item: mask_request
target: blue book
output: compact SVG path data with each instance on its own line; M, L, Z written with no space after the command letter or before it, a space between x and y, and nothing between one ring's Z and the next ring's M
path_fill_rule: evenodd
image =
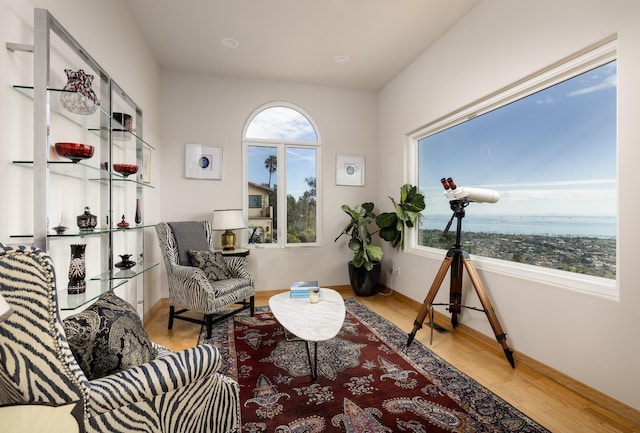
M309 298L309 291L315 288L318 288L318 281L297 281L292 283L291 282L290 295L291 298L301 298L299 299Z
M319 287L318 285L318 281L298 281L291 283L291 290L308 290L310 289Z

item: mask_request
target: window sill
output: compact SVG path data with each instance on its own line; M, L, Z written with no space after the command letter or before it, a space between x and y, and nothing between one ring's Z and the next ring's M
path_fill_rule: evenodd
M611 279L569 272L502 260L493 259L486 257L470 255L474 265L478 269L524 280L528 280L558 287L563 289L592 294L612 299L620 299L616 281ZM409 248L407 252L432 259L443 260L447 251L434 248L424 247L422 248Z

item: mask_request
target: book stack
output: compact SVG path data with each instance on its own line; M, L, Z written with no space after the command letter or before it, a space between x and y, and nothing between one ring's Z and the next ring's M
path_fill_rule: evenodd
M296 299L308 299L311 290L319 288L318 281L296 281L291 284L290 293L290 297Z

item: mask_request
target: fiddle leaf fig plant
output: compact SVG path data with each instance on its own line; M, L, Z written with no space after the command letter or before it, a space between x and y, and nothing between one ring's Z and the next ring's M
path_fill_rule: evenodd
M405 183L400 190L400 199L398 203L389 196L394 206L394 211L382 213L376 216L373 210L375 206L372 202L366 202L352 208L347 205L342 205L341 209L350 217L350 222L335 240L336 241L345 234L351 236L348 246L354 252L353 265L357 268L364 267L368 272L372 269L375 261L381 260L383 256L382 247L371 244L373 235L377 233L383 239L389 242L394 249L404 246L404 237L405 227L413 228L421 216L421 212L425 207L424 195L420 193L416 187ZM374 233L370 232L369 227L375 221L378 228Z
M374 204L370 202L366 202L352 208L347 205L342 205L341 208L351 219L349 223L334 241L334 242L344 235L352 236L347 246L354 252L353 265L357 268L363 267L369 272L373 267L374 261L382 259L383 253L381 246L372 245L372 234L369 230L369 225L374 221L376 216L373 210Z
M425 209L425 204L424 195L419 192L416 186L409 184L405 184L400 189L400 200L397 204L393 197L389 197L394 206L394 211L382 213L376 216L375 221L379 229L379 236L390 243L393 248L402 248L404 245L404 239L405 227L413 228L421 216L421 211Z

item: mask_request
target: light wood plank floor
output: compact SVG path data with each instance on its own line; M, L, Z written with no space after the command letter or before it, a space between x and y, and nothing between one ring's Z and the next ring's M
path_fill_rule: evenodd
M601 399L596 403L555 380L539 371L541 366L520 357L516 353L516 369L511 369L498 343L466 331L461 323L452 333L434 333L433 345L429 346L429 328L425 327L417 332L415 340L420 341L448 362L486 387L553 432L601 433L606 432L640 432L640 413L607 398ZM172 331L167 329L168 303L165 299L152 308L145 320L145 327L152 340L173 350L179 350L197 345L200 325L175 319ZM388 296L380 294L370 297L358 297L358 300L408 333L412 330L420 305L404 296L393 293ZM256 292L256 306L268 305L268 298L277 292ZM352 290L348 286L334 287L346 297L354 297ZM449 317L437 317L435 322L450 330ZM574 389L576 384L568 384ZM593 396L588 391L586 395Z

